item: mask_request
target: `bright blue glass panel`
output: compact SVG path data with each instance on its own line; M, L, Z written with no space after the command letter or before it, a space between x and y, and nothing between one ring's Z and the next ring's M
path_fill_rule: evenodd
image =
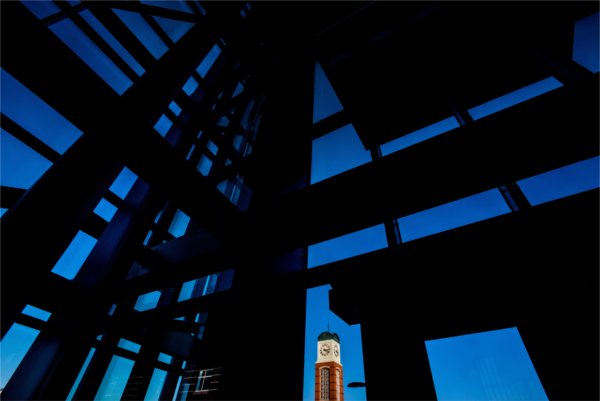
M2 69L1 72L1 79L2 85L0 85L2 104L2 113L9 117L23 128L62 155L83 133L77 128L9 74Z
M360 323L352 326L347 324L329 309L329 298L328 294L331 287L328 285L307 289L306 310L305 343L304 372L304 401L315 401L315 362L317 358L317 338L319 334L327 330L338 334L340 338L340 355L344 373L344 384L355 382L365 382L362 345ZM344 390L344 400L349 401L367 401L365 388L346 388Z
M172 361L173 357L169 355L163 353L159 353L158 360L167 364L170 364Z
M207 140L207 147L212 154L215 155L217 154L218 150L218 146L213 142L209 140L208 142Z
M366 151L353 127L349 124L330 133L314 140L312 144L311 179L311 184L315 183L371 161L370 151Z
M4 215L3 214L7 211L9 210L6 208L0 208L0 217Z
M154 16L153 18L169 37L173 42L177 42L179 40L193 27L193 23Z
M308 267L310 268L359 255L387 247L387 240L384 225L380 225L374 226L339 237L313 245L308 247Z
M174 216L168 231L170 233L176 238L180 237L185 234L185 232L188 226L191 218L180 210L177 210Z
M221 53L221 49L218 44L215 44L199 65L196 70L201 77L204 78L218 57Z
M198 87L198 83L192 76L186 83L183 88L184 92L189 96L193 94L197 88Z
M562 84L552 76L541 81L532 84L470 109L468 111L474 120L477 120L531 99L556 89L562 86Z
M334 90L326 76L320 64L316 62L315 69L314 94L313 113L313 123L315 123L344 109L338 98Z
M10 329L5 335L0 344L1 353L0 364L0 388L4 388L32 345L40 331L17 323L14 323Z
M94 212L108 222L110 222L114 215L118 209L111 203L104 199L101 199L100 201L94 210Z
M106 54L101 51L70 19L64 19L50 26L49 29L55 34L97 74L101 78L116 92L120 95L126 91L131 86L132 82L110 59Z
M73 279L79 271L97 241L95 238L81 231L79 231L71 243L53 268L52 272L68 279Z
M143 243L147 246L152 235L152 230L150 230L147 234Z
M144 401L159 401L160 395L166 376L167 372L163 370L159 369L155 369L152 376L145 396Z
M600 187L600 157L595 157L519 181L518 184L529 201L532 205L536 205Z
M195 144L192 144L192 145L186 157L187 160L191 160L190 159L195 149Z
M173 124L171 120L165 115L162 115L154 126L154 128L161 136L165 137L165 136Z
M115 355L111 361L94 400L112 401L120 401L129 377L134 365L134 361Z
M110 190L122 199L124 199L136 181L137 177L132 171L127 168L124 168L116 179L111 186Z
M0 185L24 189L29 189L40 176L45 173L52 163L3 129L0 132Z
M158 59L166 53L168 49L167 45L162 41L156 32L143 18L139 13L123 10L113 9L113 11L132 32L148 50L152 54L155 59Z
M204 155L203 154L197 167L198 171L205 176L207 176L208 175L210 171L212 166L212 162L209 158Z
M138 344L128 340L122 338L119 340L118 347L119 347L132 352L137 353L138 353L141 347L142 346Z
M42 19L54 14L60 12L60 9L51 1L41 1L21 1L21 3L27 7L38 19Z
M113 304L110 309L108 313L109 316L112 316L114 313L116 309L117 305Z
M26 305L22 312L24 314L47 322L51 315L51 313L36 307L30 305Z
M236 87L232 97L234 97L241 93L244 89L244 85L240 82L241 83L238 83Z
M169 104L169 109L178 117L181 112L182 111L178 104L174 101L173 101Z
M95 352L95 348L92 348L85 360L83 365L67 397L66 396L66 401L71 401L83 377Z
M497 189L487 191L439 206L407 216L403 217L398 220L402 240L405 242L420 238L484 220L511 212L503 197Z
M505 329L428 341L425 342L438 400L548 400L537 374L517 329L509 328Z
M170 0L172 1L162 1L144 0L139 1L144 4L154 6L171 9L176 11L180 11L188 13L193 13L193 11L189 5L184 1Z
M181 290L178 298L178 302L184 301L192 298L193 291L196 285L197 281L196 279L184 283Z
M140 311L144 311L155 308L158 304L161 295L161 291L155 291L139 296L134 307L135 310Z
M135 72L140 77L145 71L143 67L138 62L104 26L89 10L84 10L80 12L81 17L98 33L106 43L110 45L112 48Z
M600 38L599 21L600 17L599 13L595 13L576 22L575 26L573 52L573 60L594 73L599 72L600 70L600 50L599 52L600 43L599 36Z
M444 133L460 126L455 117L450 117L440 121L424 128L403 136L384 144L380 147L382 155L385 156L395 152L409 147L416 144Z

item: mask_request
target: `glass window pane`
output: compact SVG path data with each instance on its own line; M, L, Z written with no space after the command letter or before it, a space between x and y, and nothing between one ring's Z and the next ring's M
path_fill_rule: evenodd
M79 231L73 240L54 267L53 267L52 272L68 279L73 279L79 271L97 241L95 238L81 231Z
M201 77L204 78L220 54L222 49L216 43L203 60L199 65L196 70Z
M547 400L547 397L517 329L510 328L505 329L428 341L425 342L438 400Z
M153 18L174 43L179 40L192 28L194 24L189 22L171 19L162 17L154 16Z
M7 211L9 210L6 208L0 208L0 217L4 215L3 214Z
M118 209L111 203L102 198L94 210L94 213L101 217L109 223Z
M178 117L181 112L182 111L179 105L174 101L173 101L169 104L169 109Z
M85 63L116 92L120 95L126 91L131 86L132 82L110 59L107 55L98 48L89 37L82 32L70 19L64 19L50 26L49 29L55 34Z
M532 205L536 205L565 197L589 190L598 188L600 184L600 157L595 157L519 181L518 184L529 201Z
M167 364L170 364L172 361L173 357L163 353L159 353L158 360Z
M238 83L236 87L232 97L234 97L241 93L244 89L244 85L240 82L241 83Z
M600 13L595 13L576 22L574 34L573 55L573 60L593 73L600 72L600 32L599 25Z
M2 113L10 118L27 131L62 155L83 133L71 123L4 70L0 68L2 85L0 85L2 104Z
M365 149L352 125L347 125L312 141L312 148L311 175L311 184L315 183L371 161L371 157L370 152Z
M111 361L97 393L95 397L96 400L111 401L120 401L129 377L134 365L134 361L115 355Z
M532 84L512 92L473 108L467 110L474 120L478 120L479 119L500 111L526 101L543 94L549 92L562 86L560 82L553 77L549 77L541 81Z
M5 335L0 344L2 354L0 360L0 388L4 388L32 345L40 331L17 323L14 323L10 329Z
M30 305L26 305L22 312L25 315L27 315L47 322L51 315L51 313L47 311L41 309Z
M314 94L313 113L313 123L315 123L344 109L343 108L334 90L326 76L320 64L316 62L315 69Z
M119 347L132 352L137 353L138 353L141 347L142 346L138 344L128 340L122 338L119 340L118 347Z
M186 83L183 88L184 92L189 96L193 94L197 88L198 87L198 83L192 76Z
M139 13L123 10L113 9L113 11L131 31L149 51L155 59L158 59L167 52L168 48L166 44L162 41L156 32L143 18Z
M110 45L115 51L135 72L140 77L145 71L143 67L138 62L104 26L89 10L84 10L79 13L83 19L102 37L104 41Z
M140 311L144 311L155 308L158 304L161 295L161 291L155 291L139 296L134 307L135 310Z
M420 238L487 219L504 214L509 213L510 209L501 194L497 189L487 191L439 206L398 219L402 240L405 242Z
M42 1L36 0L38 1L21 1L21 3L27 7L38 19L43 19L49 16L60 12L60 9L51 1Z
M309 268L341 260L373 251L387 247L387 239L384 224L371 227L329 240L314 245L308 246L308 266Z
M52 163L3 129L0 132L0 179L1 185L15 188L28 189L48 170Z
M95 348L92 348L85 360L68 395L66 398L66 401L71 401L83 377L95 352Z
M159 369L155 369L152 376L145 396L144 401L159 401L160 396L164 382L166 378L167 372L163 370Z
M190 217L188 216L180 210L177 210L174 216L168 231L170 233L176 238L180 237L185 234L185 232L188 226L190 221Z
M188 13L193 13L193 11L186 1L177 0L165 1L141 0L140 2L144 4L153 6L166 8L171 9L176 11L180 11Z
M197 166L197 170L202 174L206 177L210 172L212 166L212 162L207 156L203 155L202 155L200 160Z
M382 155L385 156L437 136L460 126L455 117L450 117L426 127L406 135L400 137L384 144L380 147Z
M216 155L218 151L218 146L213 142L209 140L208 142L207 140L207 147L210 152L214 155Z
M171 120L165 115L163 114L154 126L154 128L161 136L165 137L169 130L173 124Z
M132 171L125 167L118 176L113 183L110 188L111 191L116 194L119 198L124 199L136 181L137 177Z

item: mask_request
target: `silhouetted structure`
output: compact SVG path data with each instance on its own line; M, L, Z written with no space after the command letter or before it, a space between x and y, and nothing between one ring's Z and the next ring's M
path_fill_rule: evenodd
M66 399L88 399L122 390L122 399L143 399L147 391L162 399L301 399L302 395L306 288L331 283L330 308L348 323L361 323L368 399L435 399L424 340L507 327L517 326L549 399L598 399L599 356L598 257L598 189L532 206L516 181L598 156L598 76L572 60L575 22L598 12L598 2L438 2L184 2L182 6L144 2L56 2L36 15L18 2L2 2L2 69L81 131L65 148L57 148L27 124L38 121L50 128L52 120L21 104L22 117L8 113L14 98L3 97L2 130L44 157L51 167L23 189L3 184L1 206L8 209L2 218L2 337L18 326L40 331L4 389L2 399ZM413 241L402 240L396 219L499 187L510 213ZM310 186L312 141L352 122L372 161ZM384 223L388 247L307 270L307 246ZM561 84L557 89L485 118L474 119L469 109L550 76ZM312 124L314 62L321 64L344 109ZM461 125L451 132L384 156L380 145L451 116ZM79 264L61 256L78 235L92 245ZM116 181L125 166L138 178L123 191ZM119 209L106 219L94 211L102 199ZM27 304L52 313L46 321L21 312ZM381 332L395 337L380 350ZM118 372L122 382L110 384L110 372Z

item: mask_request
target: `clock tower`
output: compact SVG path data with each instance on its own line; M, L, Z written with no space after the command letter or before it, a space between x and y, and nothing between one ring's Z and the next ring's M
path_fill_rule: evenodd
M343 380L343 370L341 362L341 352L339 336L336 333L324 332L318 336L317 349L317 360L315 366L315 401L327 400L344 401Z

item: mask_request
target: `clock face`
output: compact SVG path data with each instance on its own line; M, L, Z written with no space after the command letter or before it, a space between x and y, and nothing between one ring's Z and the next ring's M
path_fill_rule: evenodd
M330 345L326 343L324 344L322 344L319 351L322 356L326 356L330 353L331 349Z
M334 344L333 351L334 354L337 358L339 355L339 348L337 344Z

